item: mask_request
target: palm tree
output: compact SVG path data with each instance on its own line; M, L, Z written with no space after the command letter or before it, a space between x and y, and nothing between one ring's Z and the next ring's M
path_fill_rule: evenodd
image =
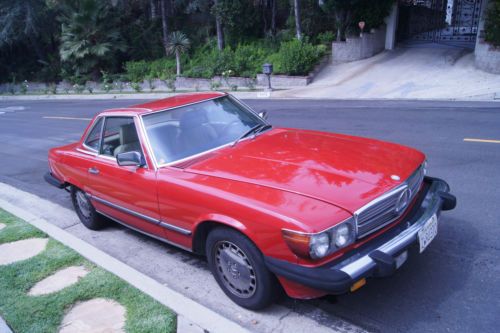
M179 31L174 31L170 36L166 49L169 54L175 54L176 59L177 71L177 76L181 76L181 68L180 55L184 53L189 49L190 45L190 41L184 33Z
M74 6L69 6L65 8L64 13L61 19L62 25L60 52L61 60L70 64L76 75L85 74L91 74L94 79L99 76L102 63L108 60L112 60L112 56L118 51L125 51L126 47L120 35L116 18L117 16L112 13L108 1L90 0L77 1Z

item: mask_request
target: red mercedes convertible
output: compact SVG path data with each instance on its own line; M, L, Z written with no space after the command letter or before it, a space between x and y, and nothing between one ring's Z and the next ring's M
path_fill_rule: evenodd
M407 260L409 253L423 252L437 234L440 212L455 208L456 200L445 181L427 176L425 155L415 149L382 141L333 133L273 127L263 114L258 114L233 96L222 93L198 93L177 96L126 108L106 110L95 116L79 142L51 149L49 153L49 172L44 176L47 182L59 188L69 188L76 212L83 224L93 230L101 229L111 220L165 242L206 257L215 279L229 298L244 308L259 309L272 303L282 289L292 298L306 299L355 291L366 283L367 278L389 276Z

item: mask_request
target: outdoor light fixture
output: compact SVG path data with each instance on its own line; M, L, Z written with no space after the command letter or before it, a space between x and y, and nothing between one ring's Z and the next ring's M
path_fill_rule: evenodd
M265 63L263 66L263 75L264 73L267 77L268 81L268 86L267 90L272 90L271 83L271 75L273 71L273 65L269 63Z
M359 27L361 31L360 33L360 37L364 36L363 35L363 31L365 26L365 22L364 21L360 21L358 24Z

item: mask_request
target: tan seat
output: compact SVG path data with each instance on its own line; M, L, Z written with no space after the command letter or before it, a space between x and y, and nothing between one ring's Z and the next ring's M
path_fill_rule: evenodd
M120 153L126 152L135 151L141 152L141 147L135 126L132 122L131 124L124 125L120 127L119 135L120 137L120 146L116 147L113 153L115 157Z

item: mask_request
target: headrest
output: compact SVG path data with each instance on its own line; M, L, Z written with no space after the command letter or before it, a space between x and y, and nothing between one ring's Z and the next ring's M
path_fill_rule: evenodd
M131 143L138 142L138 138L134 123L129 123L131 124L122 125L120 128L120 144L123 145Z

